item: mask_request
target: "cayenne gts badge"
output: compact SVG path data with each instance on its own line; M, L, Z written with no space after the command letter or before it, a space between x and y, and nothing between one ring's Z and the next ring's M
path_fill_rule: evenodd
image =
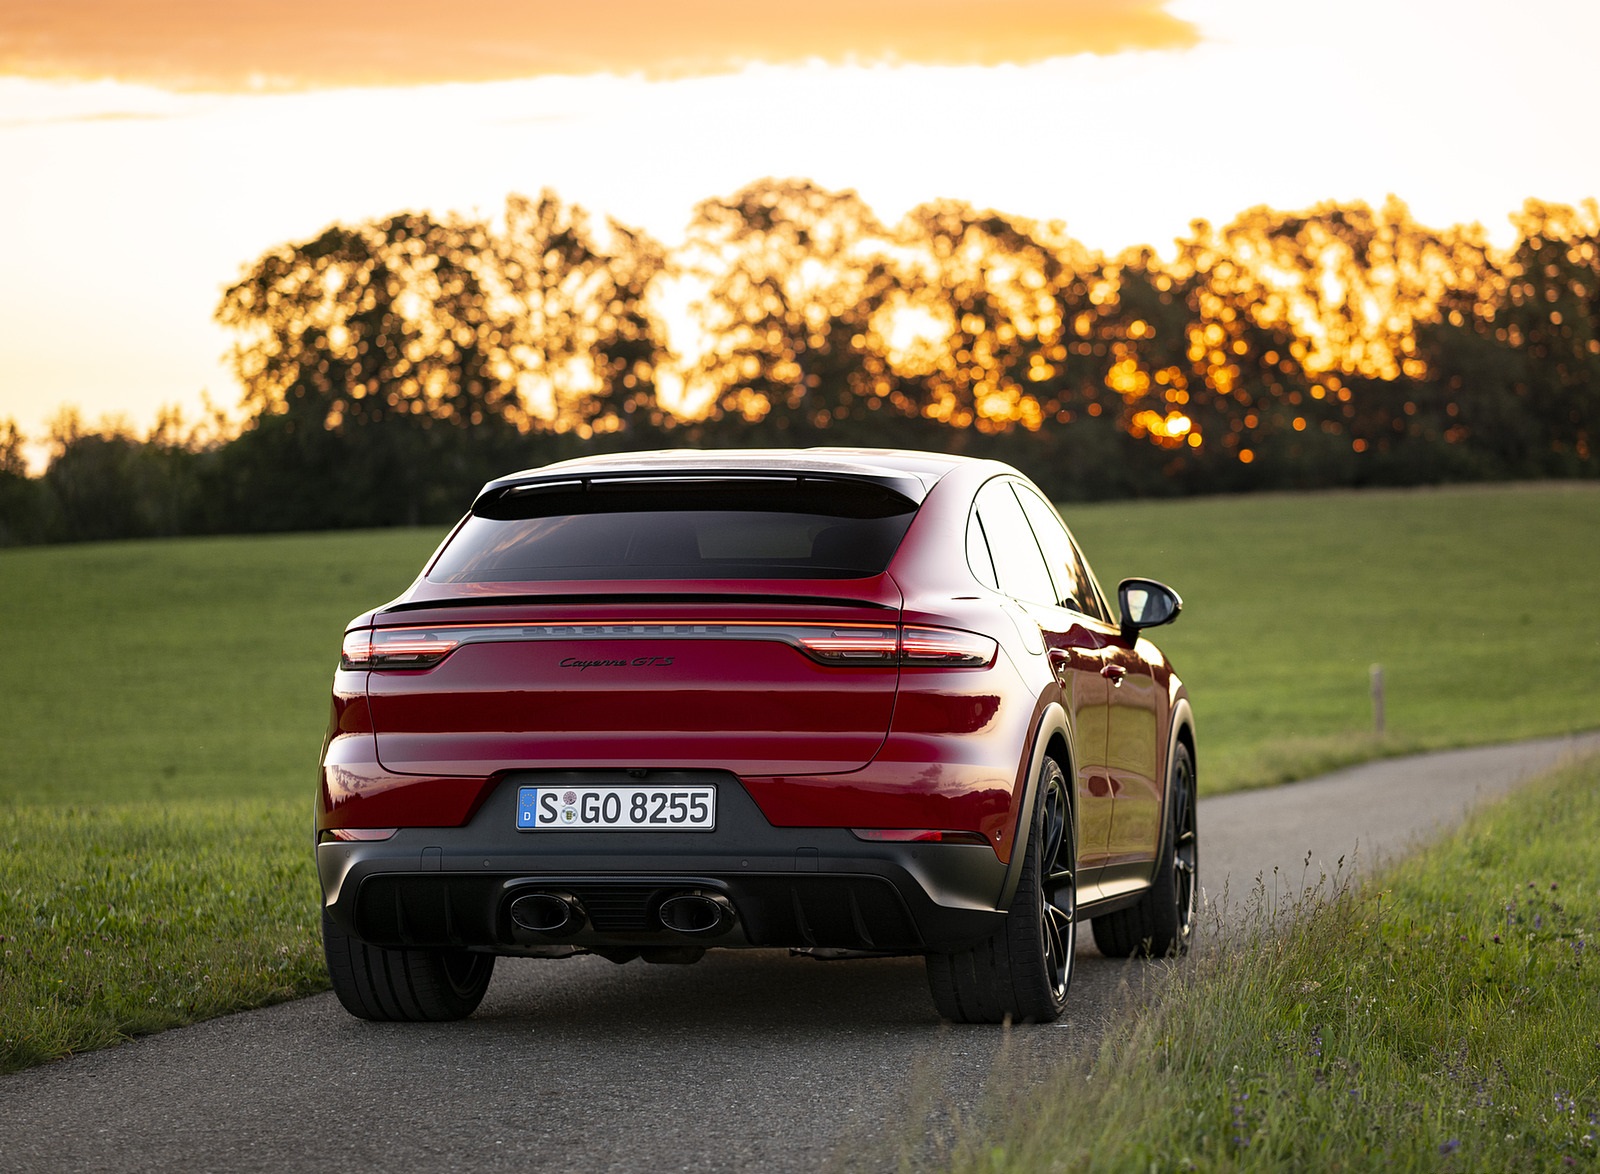
M575 657L564 658L559 663L562 668L583 671L590 669L621 668L669 667L674 663L674 656L640 656L632 658L618 658L586 659Z

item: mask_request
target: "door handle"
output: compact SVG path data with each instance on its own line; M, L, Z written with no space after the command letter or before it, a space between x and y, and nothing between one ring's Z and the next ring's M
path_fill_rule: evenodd
M1110 663L1103 666L1100 671L1100 675L1112 683L1113 687L1120 687L1127 674L1127 669L1120 664Z

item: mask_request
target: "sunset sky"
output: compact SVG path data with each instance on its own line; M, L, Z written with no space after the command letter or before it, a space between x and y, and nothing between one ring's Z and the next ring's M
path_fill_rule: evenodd
M1600 194L1600 153L1593 148L1600 5L1591 0L1343 0L814 0L795 6L753 6L742 0L593 0L580 6L535 0L240 0L0 0L0 346L0 412L37 438L63 403L90 418L120 412L141 432L164 403L197 415L202 390L230 410L240 395L223 362L229 337L210 320L222 289L265 249L327 226L412 207L494 214L508 192L553 188L564 198L678 241L695 203L768 175L809 177L828 187L855 189L888 220L927 198L952 197L1033 217L1062 219L1077 238L1106 251L1141 242L1164 248L1197 216L1223 221L1255 203L1295 209L1323 200L1403 198L1426 224L1476 220L1507 240L1507 215L1529 195L1569 203Z

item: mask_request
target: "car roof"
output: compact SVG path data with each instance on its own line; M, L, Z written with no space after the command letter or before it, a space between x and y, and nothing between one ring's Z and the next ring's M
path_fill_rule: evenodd
M512 474L487 482L474 504L474 509L524 486L603 480L769 477L865 481L889 488L919 505L940 478L961 465L994 464L962 456L906 450L870 448L820 447L803 449L678 449L586 456Z

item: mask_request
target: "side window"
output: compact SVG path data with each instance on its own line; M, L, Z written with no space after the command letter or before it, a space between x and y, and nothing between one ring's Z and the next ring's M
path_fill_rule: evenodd
M1024 601L1047 604L1056 603L1056 590L1032 531L1013 492L1004 480L988 482L979 492L976 503L976 512L986 536L1000 590Z
M1061 606L1102 619L1092 586L1075 548L1055 510L1036 493L1027 487L1015 486L1018 498L1041 547L1051 573L1055 578Z
M969 518L966 539L966 551L969 567L980 581L993 588L998 589L998 581L990 551L977 514L975 510Z
M1069 531L1068 533L1085 588L1086 595L1084 601L1089 613L1108 623L1115 623L1112 611L1107 602L1105 594L1076 541L1075 537Z

